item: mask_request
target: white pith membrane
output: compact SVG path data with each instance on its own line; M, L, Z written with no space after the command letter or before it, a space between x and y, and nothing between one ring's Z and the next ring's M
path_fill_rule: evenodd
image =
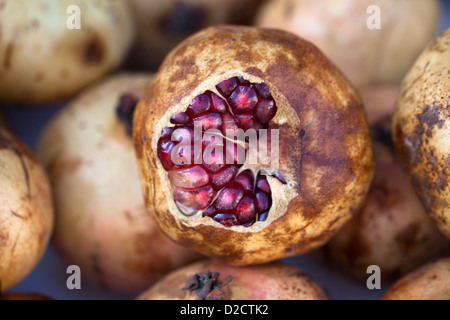
M180 228L183 224L184 226L193 227L200 225L212 225L219 228L235 230L241 232L258 232L274 221L285 214L290 201L297 196L298 185L294 175L281 167L275 172L280 172L288 184L284 184L276 178L271 176L274 172L267 172L265 176L270 187L271 191L272 203L266 221L257 221L250 226L236 225L228 227L223 225L212 218L207 216L203 217L202 214L204 210L200 210L196 214L188 216L181 212L174 199L174 188L171 184L169 178L169 172L166 171L158 157L158 143L163 129L176 126L170 122L170 118L175 114L185 112L192 102L194 98L208 91L210 91L217 95L226 102L229 110L231 110L226 97L221 94L215 87L225 80L236 77L241 77L253 84L264 83L269 87L270 93L277 106L277 111L272 120L270 120L268 130L273 129L273 124L281 125L289 123L292 130L301 131L300 120L296 113L290 106L286 98L273 86L268 82L258 77L235 70L213 77L202 83L179 103L170 107L157 123L154 130L155 134L152 140L152 149L157 159L157 176L161 181L162 188L161 192L165 195L168 208ZM257 174L259 170L255 170L255 165L248 165L249 156L247 156L244 164L240 167L238 172L233 180L242 172L248 169L252 169L254 178L256 184ZM219 190L210 204L214 203L223 188ZM280 132L279 140L281 146L282 136L282 132Z

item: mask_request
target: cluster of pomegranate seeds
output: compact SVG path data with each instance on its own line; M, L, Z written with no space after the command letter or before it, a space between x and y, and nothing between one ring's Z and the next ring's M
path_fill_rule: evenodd
M240 77L234 77L219 83L216 87L221 96L211 91L207 91L194 98L186 110L171 117L170 122L175 126L163 129L158 144L158 156L164 168L168 173L169 180L174 189L174 198L179 209L185 216L193 215L199 212L228 227L235 225L249 226L258 221L266 220L272 203L271 190L265 176L258 173L256 177L252 170L242 170L246 154L245 149L240 153L238 143L226 143L227 132L239 129L267 129L270 121L276 115L277 107L268 87L265 83L253 84ZM201 151L196 154L195 143L201 138L194 135L194 123L200 123L202 132ZM205 134L205 131L215 129L216 134ZM281 175L274 174L281 182L286 183ZM218 145L222 146L222 152L215 152Z

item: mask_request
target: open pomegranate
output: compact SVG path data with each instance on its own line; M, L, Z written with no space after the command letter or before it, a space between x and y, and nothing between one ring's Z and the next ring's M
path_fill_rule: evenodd
M287 32L244 27L222 26L207 29L187 39L166 58L147 94L138 105L135 115L134 135L144 194L162 229L175 240L207 255L238 265L261 263L311 250L326 242L360 206L367 192L373 173L373 152L367 123L358 95L336 68L311 44Z

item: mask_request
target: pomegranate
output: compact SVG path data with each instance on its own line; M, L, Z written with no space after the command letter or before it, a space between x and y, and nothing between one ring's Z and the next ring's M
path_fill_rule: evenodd
M277 262L258 266L236 267L227 266L214 261L203 261L182 268L173 272L138 297L139 300L327 300L329 295L308 275L300 269Z
M399 96L400 88L399 86L390 85L386 85L382 86L367 86L359 88L359 92L367 115L368 120L370 124L376 124L377 122L385 120L387 118L392 116L394 112L396 102Z
M13 287L21 281L35 268L46 250L53 228L53 209L49 182L45 171L39 162L26 145L17 137L0 125L0 263L0 294Z
M450 300L450 258L445 258L426 265L408 274L396 282L384 295L382 299L385 300Z
M175 268L196 260L200 256L176 244L164 235L146 210L139 182L137 166L131 134L134 108L144 89L154 76L147 74L121 74L110 78L90 89L68 105L46 128L39 143L38 152L49 173L52 182L57 215L54 242L58 250L68 263L80 266L83 276L109 290L137 293L143 290L167 273Z
M314 46L291 34L281 31L245 27L221 26L207 29L191 37L177 47L166 59L136 110L134 135L144 194L149 208L164 231L173 239L208 256L221 259L235 265L262 263L305 252L322 245L359 209L367 193L373 173L373 153L367 122L357 93L339 72Z
M35 300L44 301L55 300L45 295L30 293L8 293L10 294L0 295L0 300Z
M439 29L440 15L439 0L338 0L268 0L257 14L256 25L260 27L275 28L292 32L310 41L316 45L338 66L354 85L399 84L401 80L415 59Z
M394 279L433 259L450 254L450 241L441 234L418 200L411 185L402 171L401 164L394 158L390 127L392 119L388 118L375 124L372 131L375 144L376 167L374 179L364 206L338 233L324 248L324 253L330 263L357 279L367 279L367 266L376 265L382 269L382 280Z
M138 38L130 56L129 63L138 70L145 68L153 70L157 70L166 55L177 45L188 36L206 27L221 24L251 24L258 7L262 0L168 0L162 1L132 0L131 2L135 7L138 30Z
M400 96L395 111L393 121L394 140L397 152L419 198L422 204L444 234L450 238L450 99L449 91L450 85L450 27L429 44L417 60L403 81Z

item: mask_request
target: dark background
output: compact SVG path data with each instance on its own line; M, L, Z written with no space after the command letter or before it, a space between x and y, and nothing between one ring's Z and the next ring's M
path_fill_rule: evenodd
M131 299L136 297L131 295L119 295L104 291L82 280L82 289L70 291L66 286L67 275L66 270L68 265L61 260L51 245L38 266L24 281L14 288L11 292L27 292L42 293L57 299ZM334 299L379 299L390 284L384 284L381 290L368 290L365 283L351 280L333 271L315 259L309 254L282 260L288 263L301 268L308 272L326 288ZM2 109L7 117L13 131L20 136L34 149L38 138L41 131L46 124L64 105L64 103L39 109L26 107L12 107L4 106ZM443 17L441 27L441 31L450 27L450 0L442 0Z

